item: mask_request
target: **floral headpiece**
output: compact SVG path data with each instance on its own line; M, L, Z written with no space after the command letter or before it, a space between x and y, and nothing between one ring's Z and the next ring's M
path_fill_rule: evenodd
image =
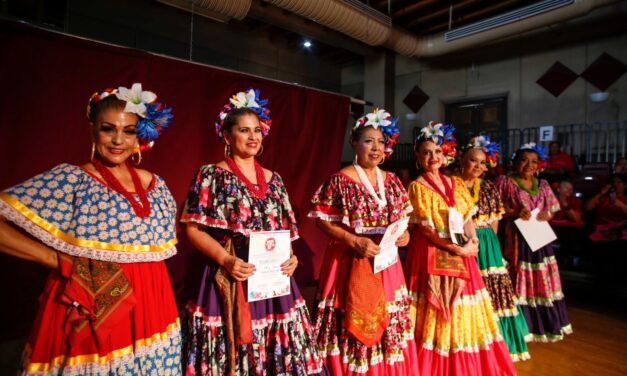
M396 143L400 132L396 125L399 118L394 117L383 109L375 108L373 112L362 116L356 122L352 129L352 132L361 127L366 127L370 126L375 129L379 129L383 135L385 146L384 153L386 158L390 156L393 152L393 148Z
M259 90L250 88L245 92L238 92L230 98L228 103L224 105L223 109L218 116L215 125L215 129L219 140L223 140L223 131L224 121L229 113L235 109L246 107L255 112L259 118L263 137L266 137L270 129L272 121L270 117L270 110L265 106L269 103L267 99L261 99Z
M534 143L535 142L532 142L521 145L520 147L512 156L512 160L514 160L519 152L530 151L535 152L538 156L539 161L538 162L538 168L541 172L545 168L549 157L546 151L546 149L543 145Z
M139 141L139 150L143 151L151 149L154 145L154 141L159 137L163 130L169 126L173 117L172 109L156 101L157 97L153 92L142 90L141 83L134 83L131 88L121 87L114 89L109 88L101 92L94 93L90 98L87 108L87 117L90 118L91 110L95 104L111 95L115 95L118 99L126 102L123 112L135 113L140 118L136 125L137 134Z
M455 158L457 145L455 141L455 138L453 133L455 129L453 125L438 123L431 121L428 125L422 128L418 137L416 138L414 147L416 147L419 141L424 140L431 140L436 144L441 146L443 154L446 158L447 164L453 162Z
M482 150L486 155L486 165L493 168L497 166L500 147L498 143L492 143L488 135L482 135L475 137L471 138L468 144L464 147L462 149L464 152L468 150L477 148Z

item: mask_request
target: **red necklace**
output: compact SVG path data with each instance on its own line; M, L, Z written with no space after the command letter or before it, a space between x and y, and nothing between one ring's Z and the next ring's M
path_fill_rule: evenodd
M446 194L441 191L441 190L435 183L428 175L427 173L422 174L422 176L437 193L442 197L445 202L450 207L455 207L454 186L454 180L452 180L452 184L450 186L444 176L441 172L438 172L441 180L444 186Z
M255 196L260 199L265 199L268 188L264 172L260 164L255 160L254 160L256 177L258 185L254 185L243 173L231 157L227 157L226 162L229 167L234 174L242 181L253 194Z
M120 182L113 174L113 173L95 158L92 162L97 171L100 173L103 178L114 190L123 195L132 206L135 213L138 217L143 218L148 217L151 212L150 204L147 197L146 192L135 169L127 159L126 164L132 179L135 191L139 196L141 204L133 197L131 193L126 190Z

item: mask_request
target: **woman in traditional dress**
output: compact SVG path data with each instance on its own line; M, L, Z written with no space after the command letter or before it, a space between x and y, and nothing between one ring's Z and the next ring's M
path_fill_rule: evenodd
M498 238L496 234L498 223L502 216L504 209L501 199L493 184L489 181L482 179L482 175L486 172L488 164L493 168L497 165L499 149L498 144L491 142L488 136L474 137L462 150L460 176L469 190L477 211L473 218L479 243L479 251L477 257L477 262L486 287L490 295L493 307L498 319L498 325L501 333L509 349L513 362L529 359L529 355L525 338L528 334L528 329L524 317L520 312L509 275L504 263Z
M536 218L541 221L549 221L555 212L560 209L559 203L547 181L536 178L535 174L540 171L547 157L541 146L530 143L522 146L515 154L513 160L513 174L496 178L495 185L505 205L505 211L499 234L505 259L509 262L510 271L519 303L534 341L548 342L561 340L565 334L570 334L572 330L568 317L564 296L562 290L558 267L551 243L533 251L514 224L515 219L530 220L533 209L537 210Z
M147 171L134 168L131 160L134 155L141 161L141 150L148 150L161 131L168 126L172 116L169 109L157 102L154 92L142 91L141 84L134 84L130 90L124 87L93 94L87 110L93 140L91 162L81 166L63 164L0 193L0 250L11 255L38 262L52 269L39 302L41 306L24 353L23 375L93 375L146 374L181 375L179 318L164 260L176 254L175 221L176 205L163 180ZM29 237L15 229L14 224L33 236Z
M288 295L250 302L246 298L246 281L255 271L255 266L247 262L250 232L288 230L293 241L298 235L295 217L282 178L276 173L263 168L254 158L263 152L263 138L269 133L271 122L265 100L260 99L258 91L251 89L233 96L225 106L216 123L216 134L225 144L225 161L202 166L192 180L181 221L186 223L186 231L192 244L200 251L208 256L197 300L189 305L189 332L184 344L184 363L187 375L316 375L326 372L314 341L308 311L292 275L299 262L293 254L281 266L283 273L290 277L290 291Z
M320 186L313 197L309 217L315 218L317 226L331 238L325 253L320 275L317 299L316 326L317 344L332 375L418 375L416 355L408 309L408 295L400 261L374 274L373 257L381 251L378 244L389 225L407 216L412 210L401 182L395 174L380 170L377 166L392 153L398 134L396 120L384 110L376 110L360 118L352 129L351 144L356 154L354 163L333 175ZM404 230L396 242L396 246L406 246L410 235Z
M413 211L410 221L416 225L413 232L405 264L405 273L410 293L412 317L415 324L415 336L418 348L418 358L421 374L438 375L515 375L513 363L499 330L490 297L485 287L475 260L478 250L478 241L472 220L474 204L462 180L457 177L450 178L439 172L455 155L455 145L452 126L432 123L423 128L415 144L417 163L421 170L420 177L410 184L408 192Z

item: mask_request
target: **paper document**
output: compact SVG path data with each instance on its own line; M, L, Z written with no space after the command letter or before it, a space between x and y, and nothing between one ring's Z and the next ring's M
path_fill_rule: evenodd
M289 259L290 255L290 231L285 231L273 231L253 232L250 234L249 249L249 258L248 262L254 265L256 269L253 275L248 278L248 302L256 301L290 294L290 278L281 271L280 265Z
M534 252L558 238L547 221L538 221L537 216L540 210L537 208L531 211L531 218L528 220L516 219L514 222L518 228L527 243Z
M380 247L380 253L374 257L374 272L377 273L396 263L398 259L398 248L395 243L398 239L405 231L408 225L409 217L404 218L396 221L389 225L379 245Z

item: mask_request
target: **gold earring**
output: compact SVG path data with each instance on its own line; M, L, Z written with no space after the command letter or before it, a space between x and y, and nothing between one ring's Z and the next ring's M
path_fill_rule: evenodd
M230 157L231 153L230 145L229 144L225 144L224 155L226 160L227 159Z
M137 153L132 155L131 158L131 159L136 166L139 166L142 161L142 157L141 150L139 147L135 150L137 150ZM136 160L132 158L136 156L137 156L137 158Z
M258 157L262 155L264 150L263 145L264 144L262 144L260 149L258 153L255 155Z
M378 164L380 165L384 163L385 161L385 156L383 156L382 161Z
M91 155L90 161L93 161L95 156L95 142L92 142Z
M422 167L420 165L418 161L416 161L415 164L416 169L419 171L421 171Z
M358 164L358 157L355 153L354 160L354 164Z

